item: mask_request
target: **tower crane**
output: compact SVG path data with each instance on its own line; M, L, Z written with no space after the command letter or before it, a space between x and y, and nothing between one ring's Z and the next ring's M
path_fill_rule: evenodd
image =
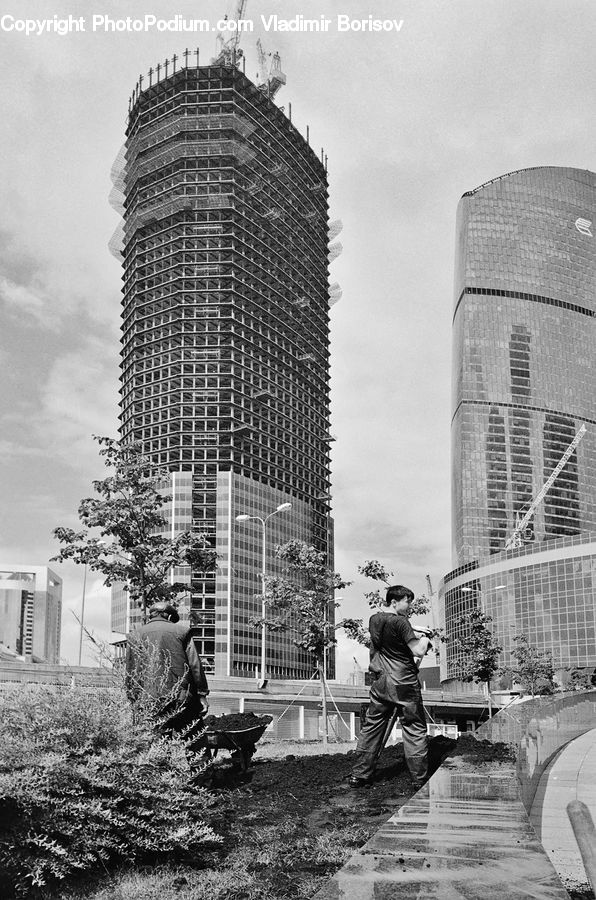
M243 54L239 47L240 31L237 26L228 38L224 38L224 35L221 30L216 37L216 55L211 61L211 65L223 65L230 66L237 65ZM232 20L238 24L243 17L246 9L247 0L236 0L235 10ZM224 19L229 20L230 16L226 15Z
M262 90L266 88L268 79L267 58L260 39L257 39L256 46L259 70L258 73L259 82L258 87Z
M365 677L364 670L355 656L353 656L354 668L349 677L350 679L350 683L357 686L365 683Z
M518 512L518 520L512 533L507 540L505 544L505 550L517 548L523 546L523 540L522 536L532 517L536 509L540 504L583 437L586 431L586 427L583 423L578 431L549 477L537 495L532 501L524 516L520 520Z
M259 68L259 89L265 93L272 99L278 91L286 82L286 77L281 68L281 59L279 53L275 52L273 55L271 65L268 71L267 66L267 55L263 48L261 41L258 38L256 45Z
M433 589L431 578L429 574L426 574L426 579L429 595L429 610L431 622L431 627L433 632L438 632L435 610L435 593ZM438 648L436 651L438 657Z

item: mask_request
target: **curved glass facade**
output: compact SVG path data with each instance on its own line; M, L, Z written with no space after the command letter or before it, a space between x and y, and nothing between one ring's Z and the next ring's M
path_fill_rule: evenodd
M503 648L502 665L511 664L512 637L518 634L526 635L530 645L551 652L557 669L561 672L567 667L596 667L596 533L551 541L538 549L533 545L520 550L504 552L493 557L483 565L468 564L448 574L440 585L439 594L445 631L453 636L459 632L454 623L477 605L494 620L491 625L493 634ZM454 644L448 643L442 647L441 680L456 678L458 671L458 655Z
M452 525L454 566L502 551L507 538L556 465L582 423L586 423L587 433L537 510L525 538L538 544L558 537L596 530L596 377L593 348L596 308L596 239L590 219L596 204L596 175L584 170L540 168L511 173L464 195L458 208L455 307L453 325L453 482Z
M596 206L596 175L586 170L548 167L519 170L498 178L464 194L458 208L453 345L452 494L453 572L446 576L442 589L446 629L453 634L453 620L478 603L494 618L495 629L508 654L513 633L525 633L534 645L550 649L561 664L592 665L596 662L594 635L593 541L596 530L596 373L594 362L596 299L596 232L592 220ZM521 550L504 552L507 542L583 424L587 430L523 531ZM495 584L485 573L497 565ZM446 666L449 677L455 673L455 659ZM581 548L567 558L566 547Z

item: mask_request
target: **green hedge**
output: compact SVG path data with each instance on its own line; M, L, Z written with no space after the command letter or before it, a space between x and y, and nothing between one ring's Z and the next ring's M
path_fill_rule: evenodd
M121 688L89 690L25 686L0 696L0 897L43 897L57 884L117 863L171 860L191 862L202 849L212 848L219 839L202 820L202 812L214 803L206 789L189 787L189 759L182 739L157 738L148 721L134 722L131 711Z

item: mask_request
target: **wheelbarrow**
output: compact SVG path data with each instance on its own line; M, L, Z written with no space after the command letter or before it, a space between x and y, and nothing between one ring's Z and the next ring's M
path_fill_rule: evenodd
M252 757L256 750L256 744L265 731L269 723L268 722L240 730L213 730L208 727L200 739L211 752L213 759L217 754L218 750L223 749L230 751L232 762L240 767L244 773L248 770Z

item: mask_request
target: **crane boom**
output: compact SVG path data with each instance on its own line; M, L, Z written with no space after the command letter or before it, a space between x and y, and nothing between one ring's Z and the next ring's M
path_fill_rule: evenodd
M516 525L514 530L506 542L505 549L511 549L522 545L522 541L521 536L526 528L538 505L540 504L581 440L586 432L586 427L583 423L578 431L549 477L539 492L533 500L527 511L523 517Z
M431 578L429 574L425 576L429 594L429 599L430 603L429 610L431 621L431 627L432 631L437 631L437 620L435 614L435 610L434 593Z
M256 44L257 53L259 68L259 86L260 88L264 87L266 89L268 77L266 58L266 54L264 50L260 39L257 39Z
M286 77L281 68L281 60L279 53L275 52L272 57L272 61L268 70L267 65L267 55L259 38L256 43L259 68L259 82L258 86L261 91L265 93L272 99L281 87L286 84Z
M236 0L234 15L232 21L236 22L236 27L231 36L226 39L221 31L217 35L216 40L217 48L216 55L211 62L212 65L236 65L242 55L242 51L238 48L240 37L240 29L238 24L243 17L246 9L247 0ZM227 14L224 19L229 20Z

